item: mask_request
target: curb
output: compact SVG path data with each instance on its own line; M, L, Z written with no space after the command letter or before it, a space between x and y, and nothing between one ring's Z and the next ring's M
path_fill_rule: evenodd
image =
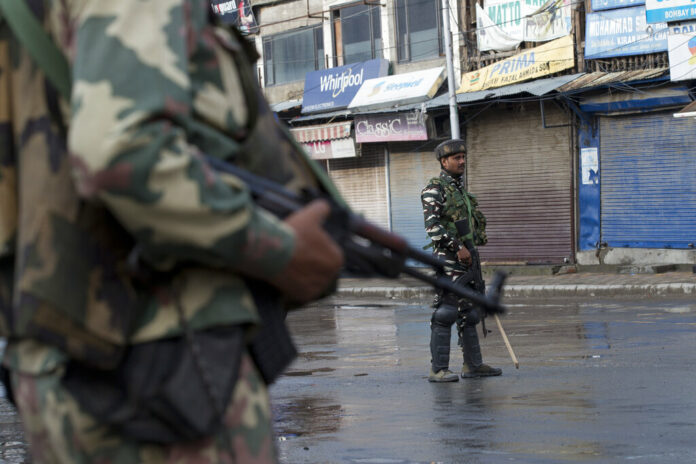
M608 284L604 285L582 284L536 285L505 285L504 294L505 298L576 297L591 297L656 296L683 296L696 294L696 283L665 283L661 284ZM435 294L430 287L386 287L344 287L337 290L336 295L345 296L401 298L405 299L414 298L429 298Z

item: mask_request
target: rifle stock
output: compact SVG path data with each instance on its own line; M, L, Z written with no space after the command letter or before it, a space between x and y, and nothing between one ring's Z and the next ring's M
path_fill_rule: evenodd
M243 169L216 158L206 156L206 160L216 171L232 175L242 180L247 186L257 205L279 217L283 218L300 209L312 200L322 198L331 203L331 213L325 224L325 228L344 251L347 270L364 275L378 275L389 278L396 278L403 274L413 277L434 287L457 295L485 308L489 314L503 314L507 309L501 304L499 296L506 276L502 275L494 281L497 288L492 288L489 296L455 284L443 274L446 263L437 257L409 246L404 238L372 224L338 204L329 197L319 192L305 192L302 196L289 191L279 184L251 173ZM409 259L427 266L435 271L435 276L405 265Z

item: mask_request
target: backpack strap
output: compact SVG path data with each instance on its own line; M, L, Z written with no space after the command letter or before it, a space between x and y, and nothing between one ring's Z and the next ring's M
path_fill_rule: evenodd
M5 18L16 37L26 48L39 67L58 91L66 100L70 100L71 85L70 69L67 60L43 28L24 0L0 0L0 14Z

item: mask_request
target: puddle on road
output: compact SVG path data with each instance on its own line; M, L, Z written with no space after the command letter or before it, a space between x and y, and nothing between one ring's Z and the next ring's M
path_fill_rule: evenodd
M296 398L291 402L273 405L274 425L277 435L281 441L303 436L308 434L316 438L320 435L334 433L339 430L344 411L340 404L323 404L328 399L305 397L303 398Z

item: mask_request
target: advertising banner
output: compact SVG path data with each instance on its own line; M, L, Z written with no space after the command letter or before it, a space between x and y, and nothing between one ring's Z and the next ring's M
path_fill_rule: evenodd
M368 79L387 76L389 64L387 59L376 59L323 70L306 73L301 113L309 113L345 109L352 100L363 83Z
M548 0L544 3L540 0L486 0L483 8L476 4L478 46L480 51L492 50L501 51L515 49L522 41L533 42L543 42L562 37L570 33L572 26L572 0Z
M456 93L471 92L508 85L551 74L574 67L574 47L571 35L552 41L535 48L526 50L522 53L472 72L467 73L462 75L460 87Z
M407 113L400 113L381 115L357 115L355 118L355 134L357 143L427 140L427 132L423 113L418 111Z
M445 67L437 67L424 70L367 80L358 91L348 107L356 111L387 107L391 104L404 105L428 100L434 96L445 78Z
M685 23L670 25L669 29L668 42L669 51L668 51L670 70L670 80L673 81L696 79L696 21L689 23Z
M696 4L691 0L646 0L646 18L648 23L670 22L683 21L696 18Z
M251 8L250 0L228 0L224 1L216 0L211 0L211 6L214 12L221 17L222 21L235 26L244 34L248 34L257 31L258 27Z
M656 23L651 25L648 32L644 5L630 8L625 8L597 13L588 13L586 17L585 58L588 59L645 54L666 51L667 47L667 23Z

